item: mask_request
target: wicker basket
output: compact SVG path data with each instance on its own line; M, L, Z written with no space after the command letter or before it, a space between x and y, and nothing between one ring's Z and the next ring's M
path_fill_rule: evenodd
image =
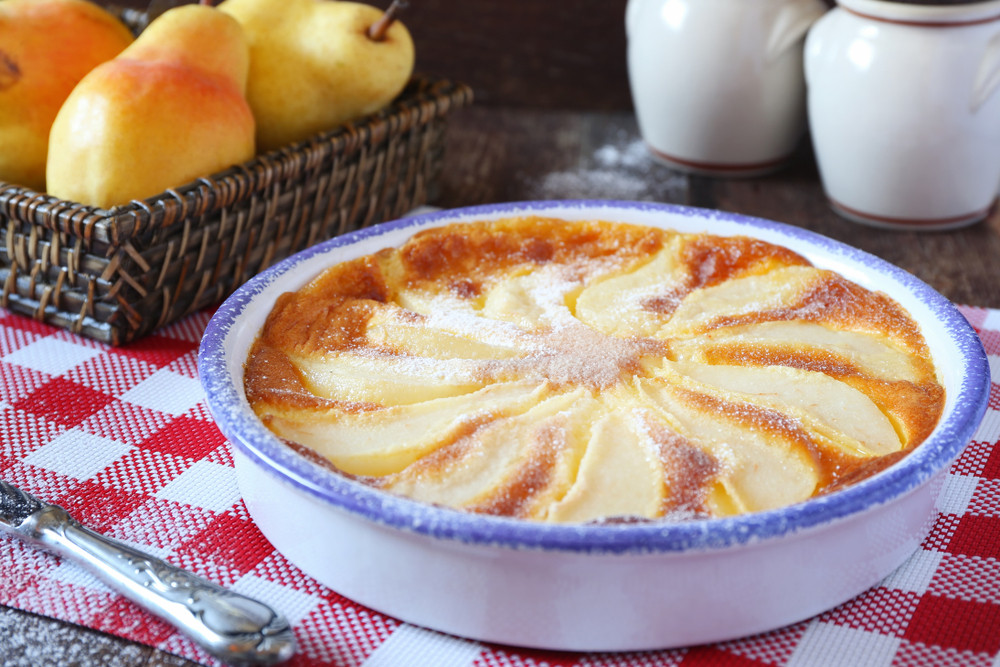
M472 101L468 86L417 75L391 107L374 116L256 158L244 164L142 201L102 211L0 182L0 306L111 345L124 344L199 309L219 302L244 282L278 260L324 239L398 216L431 200L442 162L445 122L448 112Z

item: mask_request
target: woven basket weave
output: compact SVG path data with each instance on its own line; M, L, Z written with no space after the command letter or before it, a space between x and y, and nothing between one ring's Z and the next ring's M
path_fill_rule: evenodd
M143 201L103 210L55 198L0 181L0 306L111 345L124 344L204 307L218 303L249 278L281 259L326 238L396 217L432 199L443 156L445 123L448 112L471 101L471 89L461 84L416 75L395 103L379 114L258 157L246 163Z

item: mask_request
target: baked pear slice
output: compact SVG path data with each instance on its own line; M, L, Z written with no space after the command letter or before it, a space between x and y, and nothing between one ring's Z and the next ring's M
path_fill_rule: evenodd
M385 307L374 311L368 320L364 335L366 344L371 347L413 357L419 356L431 359L474 359L497 360L512 358L522 354L518 349L518 332L484 319L473 313L453 314L446 317L419 314L409 310Z
M289 354L289 359L299 373L303 385L316 396L360 403L370 403L382 406L404 405L439 398L468 394L488 385L488 376L484 370L464 359L436 359L384 353L372 350L363 352L338 352L321 356L304 356Z
M717 329L690 337L671 340L671 348L678 358L705 363L738 363L741 359L749 362L766 363L769 359L776 363L793 356L813 360L817 369L822 367L823 360L838 360L836 366L854 368L856 372L889 381L919 382L934 372L923 356L889 343L884 337L864 332L837 329L820 323L798 320L764 322Z
M712 497L713 511L717 516L773 509L806 500L816 491L821 481L816 441L798 422L774 410L743 401L729 399L705 389L703 385L674 374L671 378L649 378L636 380L641 396L661 411L661 418L690 441L719 461L721 469L718 480L722 492Z
M716 329L697 336L672 342L671 350L680 361L710 365L761 367L786 367L823 374L864 394L892 423L904 449L926 438L938 421L945 397L934 367L920 341L894 341L865 332L838 330L831 325L798 320L768 322Z
M481 513L540 520L549 506L564 495L575 479L597 402L587 390L577 389L548 397L526 411L487 423L417 461L398 473L376 480L380 488L423 502L448 506Z
M596 414L575 481L566 494L545 512L545 520L568 523L623 518L666 518L680 520L709 517L708 492L720 470L718 462L674 430L650 409L637 408L628 391L605 392L601 411Z
M730 394L739 394L749 402L795 417L811 430L833 443L848 456L880 456L898 451L903 445L891 421L868 396L848 385L821 373L780 366L770 367L751 367L682 362L671 364L673 370L697 381L720 389Z
M522 382L495 384L471 393L372 410L351 410L332 407L324 411L287 409L261 415L270 429L279 436L310 448L333 463L339 470L356 476L382 476L400 472L418 459L467 437L477 430L521 414L542 401L551 393L547 387Z
M701 288L689 293L673 312L672 316L656 334L660 337L672 339L688 337L708 331L723 323L743 317L759 317L761 312L777 311L799 301L820 278L823 272L809 266L785 266L766 273L736 278L711 286Z
M580 293L575 302L575 314L579 320L597 330L610 334L626 336L651 336L663 326L664 318L658 306L668 301L680 300L686 293L684 286L688 277L678 256L679 239L675 238L672 242L646 262L629 270L603 277L587 285Z

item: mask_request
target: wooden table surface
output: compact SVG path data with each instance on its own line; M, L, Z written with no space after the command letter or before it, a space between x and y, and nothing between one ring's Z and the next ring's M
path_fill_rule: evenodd
M446 207L534 199L596 198L659 201L719 209L768 218L813 230L873 253L917 275L956 303L1000 308L1000 216L995 211L986 221L955 231L930 233L883 231L840 219L827 205L807 140L786 169L768 177L744 180L721 180L688 176L654 162L646 153L631 112L589 112L472 106L457 112L449 122L446 158L436 205ZM103 634L0 606L0 653L6 665L192 665L187 660Z

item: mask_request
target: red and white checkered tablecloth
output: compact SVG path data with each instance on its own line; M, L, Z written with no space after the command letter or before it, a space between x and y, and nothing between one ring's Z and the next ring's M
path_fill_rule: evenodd
M433 665L440 667L722 665L913 665L1000 666L1000 448L995 446L1000 438L1000 311L962 307L990 354L994 380L988 414L969 446L951 470L939 502L940 515L929 537L911 558L881 584L834 610L775 632L717 645L646 653L604 654L545 653L484 645L413 627L360 606L317 583L283 558L255 528L238 493L229 445L219 432L206 409L196 367L197 346L210 313L201 313L121 349L102 345L0 309L0 477L49 501L61 504L85 524L245 594L263 599L282 611L292 622L301 648L289 664L354 666ZM219 664L169 626L146 615L73 564L47 555L7 536L0 536L0 604L105 631L210 665Z

